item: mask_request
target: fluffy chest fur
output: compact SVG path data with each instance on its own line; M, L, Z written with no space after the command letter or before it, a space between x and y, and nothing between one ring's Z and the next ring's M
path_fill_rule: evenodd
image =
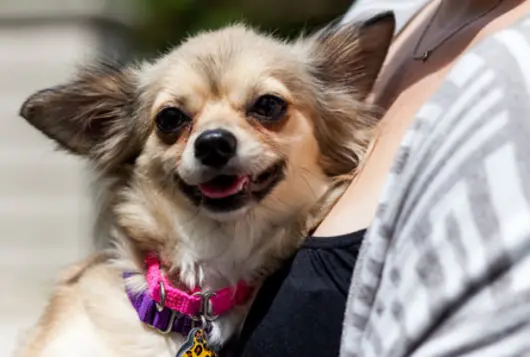
M280 262L293 253L303 238L303 221L309 212L305 207L311 207L328 187L324 179L320 185L314 184L312 191L322 193L318 195L308 195L307 199L293 201L291 210L278 210L279 214L271 214L267 209L258 206L246 214L243 219L220 221L202 215L199 211L190 209L185 202L175 205L165 194L149 183L139 181L123 191L121 203L116 206L117 228L115 236L118 248L114 264L121 271L140 273L126 281L127 286L138 293L147 291L143 261L146 254L155 254L159 256L165 268L165 273L173 279L174 285L190 291L197 287L204 291L215 291L227 287L234 286L240 281L244 281L259 289L262 279L274 271ZM251 301L246 304L235 308L212 322L212 330L209 336L209 343L215 346L222 346L240 327Z
M124 201L116 207L116 215L122 235L117 235L116 241L119 246L131 247L118 253L124 261L141 262L145 253L153 253L159 255L168 272L178 275L179 282L185 284L188 288L201 287L205 289L218 289L235 284L240 280L257 283L268 272L272 271L277 262L293 253L303 237L302 222L308 213L307 209L291 209L295 214L282 210L272 218L266 208L257 207L239 220L219 221L204 216L197 210L192 210L175 205L162 194L157 194L156 190L135 188L126 190ZM295 202L293 207L305 203L308 208L314 199L310 196L305 202ZM312 190L323 192L329 186L322 184ZM135 270L142 271L144 266L136 265Z

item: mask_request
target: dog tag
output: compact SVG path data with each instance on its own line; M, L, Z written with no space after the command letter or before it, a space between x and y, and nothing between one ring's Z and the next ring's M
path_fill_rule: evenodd
M187 337L185 342L178 352L176 357L217 357L217 353L211 349L207 345L206 338L206 334L204 330L199 328L195 328L190 331Z

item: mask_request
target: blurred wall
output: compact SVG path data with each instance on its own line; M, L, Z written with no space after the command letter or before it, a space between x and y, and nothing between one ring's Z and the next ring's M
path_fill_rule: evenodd
M140 21L135 24L138 46L148 54L157 53L172 47L185 37L205 29L214 29L230 23L243 21L248 24L259 27L261 30L273 32L277 35L291 37L298 36L301 30L310 31L342 16L355 0L130 0L135 1L139 8Z
M129 48L126 39L126 12L117 13L104 1L47 0L21 1L1 0L0 5L0 232L0 356L9 356L24 329L34 323L42 311L54 279L62 267L87 255L92 250L91 229L92 204L89 184L90 178L81 160L55 150L55 145L18 116L18 111L25 98L37 90L59 84L70 78L77 65L92 61L99 56L120 58L127 56Z

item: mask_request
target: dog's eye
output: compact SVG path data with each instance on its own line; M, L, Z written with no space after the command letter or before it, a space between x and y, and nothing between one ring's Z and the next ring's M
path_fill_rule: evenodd
M166 107L160 111L157 115L155 119L158 130L164 133L168 134L173 133L178 130L182 128L182 126L189 122L190 120L189 116L179 109L174 107Z
M249 110L249 114L255 117L256 119L266 121L276 121L281 119L285 113L287 108L287 103L282 99L276 96L272 95L264 95L259 97Z

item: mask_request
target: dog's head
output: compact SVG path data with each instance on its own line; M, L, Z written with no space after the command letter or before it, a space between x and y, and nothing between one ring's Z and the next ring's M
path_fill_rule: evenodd
M33 125L71 152L86 156L105 173L117 172L128 164L136 181L143 181L192 209L199 207L201 213L215 220L232 220L261 206L263 214L279 218L313 202L323 193L333 176L351 173L356 167L368 143L373 122L365 114L363 101L371 89L385 57L394 29L394 16L387 14L360 24L329 27L313 35L288 43L255 32L243 26L233 26L193 37L155 62L127 68L98 67L83 70L74 82L35 93L23 106L20 114Z

